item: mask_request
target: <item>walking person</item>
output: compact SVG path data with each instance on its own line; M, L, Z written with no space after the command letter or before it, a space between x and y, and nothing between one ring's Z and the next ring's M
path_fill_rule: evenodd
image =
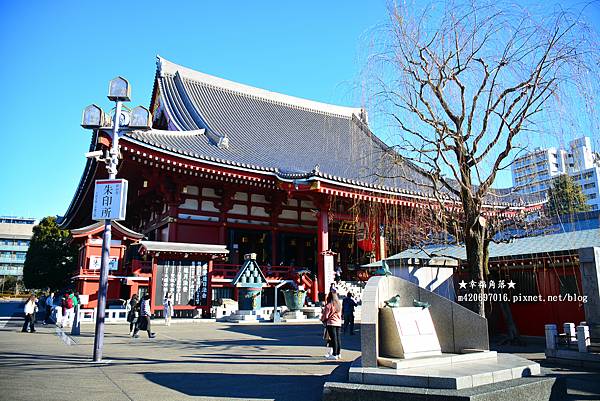
M166 326L170 326L171 322L171 318L173 315L173 300L171 294L167 292L164 298L163 303L163 311L164 315L165 323Z
M130 337L134 335L134 330L138 323L140 310L139 299L138 295L135 293L127 303L126 307L127 315L127 320L130 324L129 329L130 329L129 333Z
M63 314L61 328L66 328L67 326L71 327L72 325L74 314L74 303L72 291L68 293L66 293L62 303L63 310Z
M50 292L50 294L46 297L45 302L45 304L46 316L43 324L47 324L51 323L53 309L54 303L54 292Z
M353 294L350 292L348 292L346 297L345 297L342 302L343 331L344 335L349 325L350 327L350 335L354 335L354 310L357 305L353 298Z
M145 294L140 303L140 316L138 324L135 328L133 338L139 338L138 331L141 330L146 330L149 338L153 338L157 335L151 332L151 322L150 318L151 314L150 305L150 294Z
M79 310L79 304L80 302L79 297L79 293L77 292L73 292L71 291L69 295L69 296L72 300L73 304L73 310L74 312L71 321L72 324L75 319L75 315L76 316Z
M327 297L325 306L322 313L321 320L326 326L327 332L333 349L332 351L332 355L326 357L327 359L338 360L342 357L340 355L341 347L340 330L342 325L341 312L342 307L336 292L330 292Z
M81 302L79 296L79 292L73 292L72 297L74 305L74 311L72 325L71 334L74 335L80 335L80 327L79 314L79 310L81 306Z
M29 330L32 334L36 331L34 326L35 320L35 314L37 310L36 299L35 295L31 295L28 300L25 304L24 309L25 317L25 321L22 328L21 332L27 332L27 327L29 324Z

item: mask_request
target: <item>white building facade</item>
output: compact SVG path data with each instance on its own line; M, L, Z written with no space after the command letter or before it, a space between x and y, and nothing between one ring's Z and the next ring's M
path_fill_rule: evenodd
M25 218L0 216L0 276L23 276L23 267L27 251L29 247L31 238L33 235L33 228L37 221L33 218Z
M513 186L518 193L529 194L546 195L553 179L561 174L569 174L582 189L592 210L598 210L600 206L600 190L599 186L600 168L600 155L592 150L590 137L582 137L570 142L568 150L556 148L539 149L520 157L516 158L511 167L512 173Z

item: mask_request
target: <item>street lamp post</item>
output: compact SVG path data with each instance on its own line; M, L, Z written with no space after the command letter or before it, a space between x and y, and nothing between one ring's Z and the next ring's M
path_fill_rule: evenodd
M130 101L130 89L129 82L121 77L117 77L110 81L108 99L115 102L115 111L112 122L111 145L107 157L103 159L91 152L89 154L106 163L107 170L109 174L109 180L116 180L119 155L119 137L122 131L129 129L149 129L151 125L151 116L148 110L141 106L136 107L130 113L122 112L122 101ZM109 263L112 232L111 218L105 218L104 226L99 283L93 355L93 362L102 362L106 302L107 296ZM97 105L90 105L84 110L82 127L102 130L110 122L102 110Z

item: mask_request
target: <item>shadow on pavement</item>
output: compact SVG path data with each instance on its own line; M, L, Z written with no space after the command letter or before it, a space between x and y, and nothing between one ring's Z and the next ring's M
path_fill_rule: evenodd
M179 392L188 396L199 396L221 398L265 398L279 400L320 400L324 383L329 380L333 380L332 376L347 375L349 363L345 363L337 368L329 375L272 375L221 373L175 373L149 372L144 374L145 378L154 383Z
M279 325L271 325L266 324L262 325L232 325L224 326L222 330L229 331L241 334L256 336L268 340L267 344L273 345L273 341L278 341L280 345L290 346L290 345L319 346L323 346L323 326L318 324L307 324L295 325L291 324ZM342 348L349 350L360 351L360 332L358 324L355 330L356 334L354 336L346 335L342 335Z

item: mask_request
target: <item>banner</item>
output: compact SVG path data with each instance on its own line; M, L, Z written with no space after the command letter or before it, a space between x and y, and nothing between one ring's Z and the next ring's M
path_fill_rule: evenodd
M208 262L200 262L183 260L159 260L157 266L157 282L156 287L155 306L162 306L164 297L168 291L173 299L174 306L181 305L208 306Z

